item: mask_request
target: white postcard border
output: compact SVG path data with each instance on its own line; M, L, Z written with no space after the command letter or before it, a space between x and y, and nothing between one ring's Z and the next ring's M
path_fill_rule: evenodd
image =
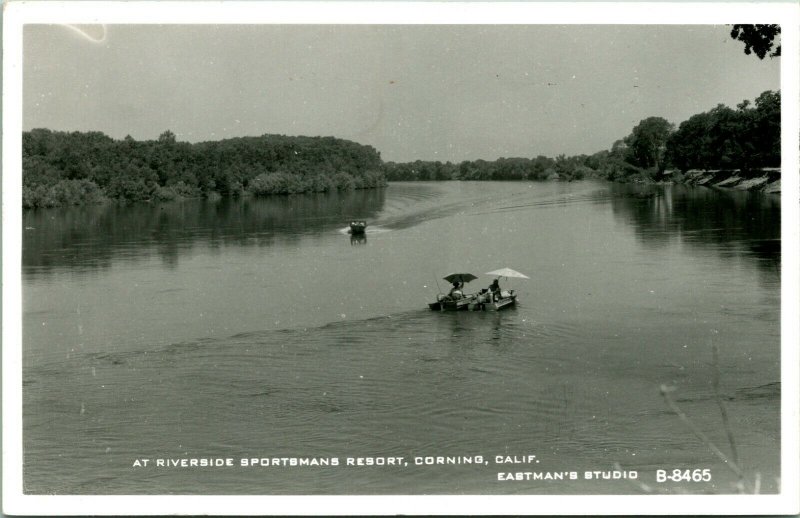
M383 2L13 2L4 5L3 60L3 168L2 189L3 253L3 512L7 514L70 515L159 514L335 514L720 514L794 514L800 512L798 400L800 396L798 340L800 279L800 183L798 179L798 148L800 120L798 78L800 7L794 3L617 3ZM91 24L188 24L609 24L727 24L740 23L782 23L781 89L782 93L782 172L782 241L781 364L782 378L781 495L497 496L61 496L24 495L22 491L22 390L21 240L22 29L25 23Z

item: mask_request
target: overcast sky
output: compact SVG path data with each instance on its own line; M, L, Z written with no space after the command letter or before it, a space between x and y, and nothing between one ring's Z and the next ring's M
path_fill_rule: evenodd
M105 40L97 43L66 26L26 26L24 37L24 129L44 127L56 130L99 130L115 138L153 139L168 128L180 139L193 142L267 133L336 136L375 146L386 161L493 159L501 157L591 153L607 148L647 116L661 116L676 124L721 102L732 107L769 89L778 90L780 60L744 55L742 43L731 40L727 26L438 26L108 25ZM102 34L100 27L84 28L92 37Z

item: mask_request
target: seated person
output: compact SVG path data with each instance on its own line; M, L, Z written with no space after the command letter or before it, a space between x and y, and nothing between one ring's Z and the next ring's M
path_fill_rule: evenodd
M453 286L449 292L449 296L454 299L458 299L463 297L463 293L461 290L463 284L458 281L454 281Z
M501 290L499 284L499 279L495 279L489 287L489 291L490 290L492 294L493 300L497 300L501 298Z

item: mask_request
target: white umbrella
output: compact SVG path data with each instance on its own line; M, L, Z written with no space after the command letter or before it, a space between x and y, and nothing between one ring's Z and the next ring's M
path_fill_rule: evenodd
M495 270L490 272L486 272L487 275L494 275L500 277L504 277L509 278L513 277L516 278L529 279L531 278L521 273L509 268L501 268L503 269Z

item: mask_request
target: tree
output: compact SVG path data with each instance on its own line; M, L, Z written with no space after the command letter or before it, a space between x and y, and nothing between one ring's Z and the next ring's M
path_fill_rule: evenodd
M749 55L754 52L761 60L768 54L771 58L781 56L781 44L775 42L781 32L780 25L773 24L759 25L738 24L733 26L730 34L733 39L741 41L745 44L745 54Z
M631 134L624 139L628 147L628 153L627 160L633 164L645 168L654 167L660 171L663 170L667 139L674 130L674 125L661 117L650 117L643 120L633 129Z
M754 101L756 105L752 138L762 165L775 167L780 166L781 158L781 98L780 91L765 91Z
M157 138L160 143L170 144L174 144L176 141L176 137L174 133L170 130L166 130Z

